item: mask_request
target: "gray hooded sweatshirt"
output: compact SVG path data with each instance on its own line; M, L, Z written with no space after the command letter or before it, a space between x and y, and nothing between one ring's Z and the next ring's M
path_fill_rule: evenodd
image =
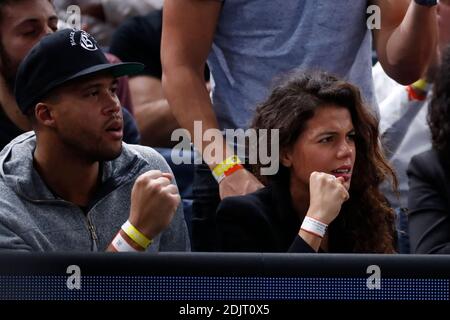
M33 153L36 143L36 138L34 132L28 132L16 138L0 152L0 250L36 251L40 252L63 251L105 251L123 224L128 218L130 209L130 197L134 182L139 175L149 170L171 171L163 157L151 148L140 146L123 144L123 152L117 159L102 163L102 184L93 200L88 206L86 213L79 207L54 195L45 184L33 165ZM170 225L157 237L147 250L152 252L165 251L190 251L190 246L187 229L181 205L180 204Z

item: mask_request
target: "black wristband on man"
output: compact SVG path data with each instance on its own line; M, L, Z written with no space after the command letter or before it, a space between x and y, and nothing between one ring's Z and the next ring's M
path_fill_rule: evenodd
M429 7L437 5L437 0L414 0L416 4Z

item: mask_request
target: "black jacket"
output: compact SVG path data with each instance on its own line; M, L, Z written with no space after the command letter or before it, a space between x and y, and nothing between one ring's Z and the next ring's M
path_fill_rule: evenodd
M314 253L314 251L298 234L302 222L294 211L287 181L283 182L276 181L269 186L247 195L225 198L218 207L215 218L217 240L217 251L238 252L285 252ZM344 204L339 215L330 225L328 229L328 251L335 253L352 253L355 243L350 229L346 226L345 213L349 208Z
M413 157L410 164L407 172L409 179L409 193L408 197L409 217L409 232L411 248L411 253L430 254L428 253L441 254L450 254L450 161L441 156L434 150L430 150Z

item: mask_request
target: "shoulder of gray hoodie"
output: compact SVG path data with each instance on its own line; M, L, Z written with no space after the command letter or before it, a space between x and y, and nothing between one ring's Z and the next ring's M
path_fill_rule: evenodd
M102 185L95 198L89 206L87 215L77 206L54 195L47 187L33 166L33 152L35 148L36 138L32 131L16 137L0 153L0 250L49 252L54 251L104 251L129 216L131 192L134 182L139 175L149 170L160 170L164 172L172 171L162 156L150 147L123 144L123 152L117 159L103 163L102 178ZM169 251L190 251L190 245L188 233L181 203L169 226L155 238L148 252Z

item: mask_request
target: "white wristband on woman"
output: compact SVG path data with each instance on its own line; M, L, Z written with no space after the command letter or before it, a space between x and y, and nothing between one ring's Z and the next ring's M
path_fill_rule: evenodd
M323 238L326 232L328 225L316 219L306 216L305 216L300 229L312 234L313 234L321 238Z
M138 250L134 248L130 245L128 243L122 236L119 231L113 240L112 242L112 246L119 252L138 252Z

